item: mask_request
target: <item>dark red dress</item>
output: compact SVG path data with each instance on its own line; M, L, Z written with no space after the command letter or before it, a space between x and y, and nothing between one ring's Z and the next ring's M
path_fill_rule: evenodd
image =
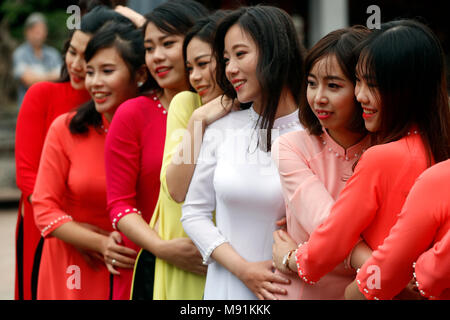
M90 99L89 93L85 90L74 90L69 82L56 83L50 82L40 82L30 87L25 96L19 112L16 127L15 157L16 161L16 182L18 187L22 192L19 205L19 211L16 229L16 267L15 290L15 299L23 299L28 300L36 298L37 278L40 258L41 238L40 233L35 225L31 203L27 199L33 192L42 150L47 132L52 122L56 117L73 109Z

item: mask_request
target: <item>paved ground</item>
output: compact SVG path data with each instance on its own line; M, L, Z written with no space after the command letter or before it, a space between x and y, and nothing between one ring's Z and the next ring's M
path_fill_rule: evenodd
M11 206L5 207L0 204L0 300L12 300L14 297L14 288L15 266L15 231L17 215L17 208Z

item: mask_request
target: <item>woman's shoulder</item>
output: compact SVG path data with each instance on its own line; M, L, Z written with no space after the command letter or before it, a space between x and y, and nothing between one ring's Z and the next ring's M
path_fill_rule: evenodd
M175 95L172 100L169 107L169 115L175 114L179 117L190 117L195 109L199 108L202 104L200 96L196 93L189 91L184 91Z
M55 132L54 131L58 132L58 134L63 134L70 133L69 126L70 122L75 115L76 115L76 111L70 111L57 116L50 125L49 131Z
M62 89L65 88L65 83L59 83L47 81L41 81L43 82L39 82L35 83L29 87L25 95L26 98L34 98L39 97L37 98L45 100L49 98L54 97L54 95L59 95Z
M419 180L421 184L428 184L435 187L444 184L448 184L450 180L450 159L445 161L440 162L432 166L427 169L421 174L417 180L417 183ZM444 191L447 192L448 190Z
M248 108L243 110L232 111L227 114L221 118L217 120L208 126L208 129L212 128L225 130L226 129L245 129L248 124L250 124L251 119L249 116L249 112Z
M171 104L186 103L197 105L201 104L201 100L200 96L196 93L191 91L182 91L174 96L172 100Z
M142 119L142 113L148 114L149 110L157 108L156 103L150 96L146 96L142 95L144 96L140 96L133 98L129 99L120 104L116 111L114 115L114 120L119 119L124 119L128 120L133 119Z
M300 129L283 134L276 139L274 145L278 146L281 150L286 149L293 150L299 152L303 154L308 153L317 153L321 148L321 140L319 136L314 135L310 134L307 130Z
M419 135L413 136L407 136L402 138L398 140L387 143L375 145L369 148L365 151L363 156L365 161L370 161L376 163L379 165L389 165L389 162L393 161L397 162L411 159L411 154L416 153L416 149L418 148L422 149L423 145Z

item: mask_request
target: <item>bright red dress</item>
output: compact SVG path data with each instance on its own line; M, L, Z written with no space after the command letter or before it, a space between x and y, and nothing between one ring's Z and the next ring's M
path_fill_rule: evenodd
M382 244L394 224L408 194L416 178L427 168L428 160L427 153L420 135L416 130L412 129L408 135L394 142L371 147L363 154L358 163L353 174L340 194L331 211L329 216L311 235L308 241L299 247L296 254L299 276L308 283L314 283L331 271L350 254L353 248L361 237L373 251Z
M154 93L149 96L142 96L126 101L117 109L110 127L106 141L105 152L107 187L107 199L109 215L114 229L119 220L130 213L140 213L146 222L149 223L156 205L160 188L160 176L164 147L166 131L167 112ZM119 269L120 275L114 276L113 287L113 300L119 300L130 299L130 293L133 274L133 269ZM139 252L140 248L122 234L123 242L122 244Z
M358 288L369 299L391 299L403 289L415 274L420 292L423 296L434 299L450 299L450 199L449 195L450 185L450 159L437 164L428 169L417 179L406 200L397 222L383 243L363 266L357 276Z
M40 238L40 233L36 227L34 222L32 206L27 199L33 192L42 149L48 129L56 117L77 107L91 98L86 90L75 90L69 82L58 83L48 82L40 82L30 87L25 96L19 112L16 127L15 157L16 161L16 182L18 187L22 192L19 205L19 211L16 229L16 265L15 298L28 300L36 297L36 291L35 284L37 280L38 263L34 264L35 257L40 259L40 251L36 252ZM20 213L23 209L23 217Z
M38 283L37 299L68 299L72 300L87 299L110 299L110 275L103 261L97 261L95 268L90 266L75 247L51 235L54 230L63 224L72 221L93 225L109 232L113 232L106 209L106 182L104 166L104 147L106 132L102 129L89 128L87 134L71 134L68 127L70 120L75 113L68 113L60 116L53 122L49 130L44 146L33 196L33 206L36 225L45 239L43 247ZM109 125L103 118L103 125L106 129Z

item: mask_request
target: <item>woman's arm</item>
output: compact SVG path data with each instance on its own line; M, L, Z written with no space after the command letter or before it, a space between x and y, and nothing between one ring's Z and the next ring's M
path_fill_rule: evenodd
M415 275L417 288L422 295L429 298L432 297L439 297L444 290L450 290L450 232L447 231L446 235L439 241L434 244L432 248L429 249L420 256L414 266ZM448 214L447 210L447 219L449 219Z
M137 124L135 110L132 105L122 105L116 112L108 133L105 146L105 150L108 208L113 226L122 232L127 238L140 247L152 252L155 256L171 263L182 269L199 274L205 274L207 268L202 265L198 251L190 239L182 238L166 241L161 239L155 230L151 228L141 215L137 207L136 190L138 175L141 169L141 163L140 128Z
M274 299L273 293L285 294L286 292L270 282L279 283L288 283L283 277L273 274L271 261L252 262L248 262L234 250L227 239L222 234L213 221L213 212L216 206L216 195L213 180L216 167L216 154L218 145L223 141L222 131L216 128L213 130L207 130L203 142L195 171L183 207L183 212L181 221L186 232L191 238L198 248L203 258L203 263L208 264L215 260L222 265L237 277L260 299Z
M35 183L41 155L45 139L46 133L45 120L46 122L46 91L45 89L46 83L34 85L30 87L25 95L23 102L18 115L16 127L15 153L16 165L16 182L18 187L22 192L27 200L31 202L31 195L33 191Z
M167 188L173 200L179 203L184 201L193 174L200 149L204 132L207 126L230 112L232 105L231 100L226 97L220 96L204 105L194 110L190 117L184 134L182 140L178 145L175 153L177 156L176 161L171 161L167 168L166 175ZM184 105L180 105L184 102L174 98L169 109L168 127L173 127L183 128L185 125L181 119L186 118L181 115L176 115L176 113L184 113L192 107ZM185 101L186 105L190 101ZM178 160L183 158L183 162Z
M272 272L272 261L249 262L247 261L235 251L229 243L223 243L223 244L215 248L211 255L211 257L226 268L238 278L261 300L275 300L276 298L273 294L284 294L288 293L285 289L277 287L275 283L289 284L289 280L279 275Z
M447 188L438 188L434 180L429 186L422 175L416 182L409 193L396 223L391 230L388 236L372 255L370 259L362 266L356 278L360 292L368 299L391 299L402 291L413 277L413 264L419 256L423 252L431 245L439 225L439 215L440 202L448 193ZM439 176L438 180L443 178Z
M293 215L293 217L309 235L327 218L335 201L326 188L323 183L311 169L308 164L308 161L304 155L304 151L295 140L300 139L306 139L306 135L300 135L296 132L281 136L274 143L272 149L272 157L278 169L280 180L285 201Z
M150 228L148 224L138 214L129 214L119 221L118 227L130 240L139 246L152 253L157 257L174 265L181 269L198 274L205 275L207 267L203 265L201 256L194 244L189 238L177 238L170 240L162 240L154 229Z
M63 200L67 191L66 183L69 172L71 159L70 156L71 152L65 144L70 144L70 138L66 124L67 115L63 115L56 119L50 128L45 142L42 154L42 160L39 167L36 183L33 204L36 224L43 237L47 237L54 236L82 250L90 250L101 253L104 257L107 264L107 258L111 255L117 256L118 266L131 267L134 262L135 251L115 244L108 245L108 236L105 235L106 231L96 232L93 228L89 228L72 220L74 219L63 210Z
M136 26L138 28L142 28L145 23L145 17L137 12L125 6L119 5L118 5L113 9L117 12L131 20Z
M114 274L121 274L113 267L126 268L133 268L135 261L136 251L126 247L117 244L118 240L120 241L120 235L118 232L114 232L109 236L93 231L74 221L70 221L63 224L51 232L50 235L58 238L63 241L72 245L82 250L94 251L102 254L104 261L106 264L109 271ZM114 258L114 263L112 262Z
M360 159L354 173L341 192L328 217L311 235L308 241L297 250L296 257L299 275L308 282L316 282L323 276L331 271L341 262L347 258L360 238L361 234L373 219L379 207L378 200L382 198L379 187L384 176L377 157L372 157L370 148Z
M309 166L308 161L305 155L308 152L304 149L308 142L316 137L307 135L303 132L296 132L279 137L275 142L272 148L272 157L276 165L277 165L285 201L293 215L291 218L296 220L301 227L309 234L310 234L327 218L335 201L325 187L324 184L312 170ZM280 261L289 250L283 245L280 237L277 237L273 249L273 259L281 259L274 264L281 267L280 271L284 273L284 269ZM364 252L358 249L357 252L363 254ZM350 260L348 256L346 260Z

